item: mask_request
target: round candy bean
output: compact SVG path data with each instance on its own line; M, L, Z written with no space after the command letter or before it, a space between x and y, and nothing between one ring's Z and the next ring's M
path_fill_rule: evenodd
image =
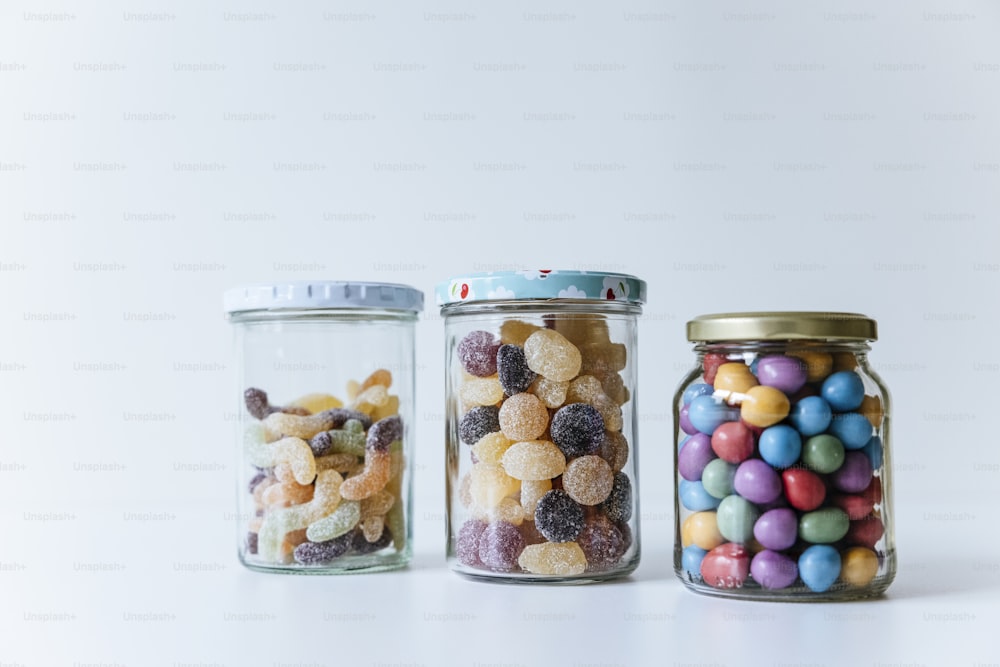
M880 518L874 515L872 515L863 519L850 522L850 526L844 539L848 544L862 546L873 549L878 542L884 535L884 526Z
M828 507L803 514L800 518L798 533L800 538L808 542L816 544L827 544L835 542L843 538L848 532L850 525L847 513L837 507Z
M678 454L678 470L682 478L691 481L700 481L705 466L716 457L709 436L702 433L697 433L688 438Z
M760 384L778 389L788 395L798 392L807 381L807 371L805 363L799 358L777 355L758 358L756 365L756 374Z
M872 436L871 438L862 450L870 460L873 469L881 468L883 463L883 448L881 439L877 436Z
M838 438L846 449L855 450L863 448L871 439L873 430L870 422L861 414L852 412L834 415L827 431Z
M810 546L800 555L798 562L799 575L808 588L817 593L822 593L829 589L838 578L841 568L841 557L835 548L829 545L822 544Z
M719 531L715 512L709 511L692 513L684 522L681 529L682 545L686 547L692 544L704 550L709 551L724 543L725 539Z
M744 393L752 387L757 386L758 381L751 372L749 367L741 362L730 362L722 364L718 367L716 376L713 384L715 390L730 391Z
M852 371L841 371L831 375L824 380L821 389L821 394L834 410L841 412L856 410L860 407L864 398L864 385L859 375Z
M801 437L797 431L788 425L775 425L764 430L760 435L758 441L758 447L761 458L775 468L786 468L797 462L801 454L802 446Z
M715 430L711 438L712 450L723 460L733 463L740 463L752 455L754 447L754 437L750 429L744 423L735 421L721 424Z
M753 535L754 524L759 517L759 511L752 503L737 495L731 495L722 500L717 511L717 523L720 534L729 542L745 543L749 541Z
M689 413L689 405L683 405L679 412L679 425L682 431L688 435L692 435L698 432L698 429L694 427L690 420Z
M782 477L785 498L792 507L801 511L812 511L821 505L826 495L826 488L822 479L812 471L798 468L789 468L782 473Z
M762 514L754 525L753 533L756 540L767 549L779 551L789 548L794 545L798 535L798 517L793 510L786 508L777 508L766 511Z
M683 394L682 401L683 405L689 405L695 397L703 395L711 395L715 389L710 384L700 383L695 383L688 387Z
M681 480L678 489L679 496L682 504L685 508L694 511L700 511L714 509L719 506L720 500L707 492L700 481L695 481Z
M810 436L822 433L828 428L832 418L832 411L830 405L822 398L818 396L810 396L801 399L790 409L789 419L798 431L804 436Z
M728 405L722 401L718 401L710 395L702 395L694 398L689 406L688 418L693 426L700 432L711 435L717 427L725 422L739 420L739 409Z
M874 428L879 428L881 424L884 415L884 411L881 399L877 396L866 395L863 399L859 410L871 423Z
M852 586L859 587L867 586L874 578L879 570L878 558L873 550L863 547L850 547L842 552L842 562L840 578Z
M718 499L722 499L734 493L734 480L737 466L718 458L708 462L703 471L701 481L706 492Z
M865 490L871 482L873 471L870 460L864 452L852 451L846 453L844 463L832 474L831 479L833 486L838 490L849 493L857 493Z
M703 558L709 552L695 545L691 545L684 548L682 552L682 569L686 572L695 577L701 577L700 569Z
M777 472L763 460L757 459L749 459L742 462L737 469L734 479L734 488L739 495L754 503L765 504L777 500L782 491L782 482Z
M728 543L714 548L703 558L700 569L702 577L706 583L717 588L729 589L742 587L749 573L750 567L750 553L743 545Z
M803 445L802 461L810 468L820 473L830 473L840 468L845 460L845 452L842 443L834 436L826 434L809 437Z
M705 354L703 361L703 374L706 383L714 383L717 373L718 368L729 361L724 355L713 353Z
M742 400L740 411L741 418L750 425L760 427L767 427L776 424L789 416L790 404L788 397L779 390L773 387L761 386L751 387L747 392L747 397Z
M798 568L795 561L788 556L771 550L765 550L757 553L751 561L750 572L754 579L765 589L781 589L792 585L798 576Z

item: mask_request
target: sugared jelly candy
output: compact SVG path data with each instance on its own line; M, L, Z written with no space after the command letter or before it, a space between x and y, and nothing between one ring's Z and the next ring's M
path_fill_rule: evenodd
M526 546L518 559L518 563L522 569L533 574L563 576L573 576L581 574L586 571L587 565L586 557L580 546L575 542L558 543L546 542L538 544Z
M627 522L631 519L633 511L633 499L632 486L629 478L624 472L616 472L610 494L599 506L612 521L619 522Z
M718 546L710 550L703 558L700 569L702 577L706 583L716 588L729 589L742 587L749 573L750 567L750 552L741 544L727 543Z
M258 543L259 555L263 560L270 562L281 562L283 558L281 548L285 535L292 531L304 529L311 523L333 512L341 501L340 489L344 479L334 470L325 470L317 476L313 498L307 503L270 511L266 514L260 530Z
M357 456L364 456L365 437L364 426L360 420L350 419L343 424L342 428L319 432L311 439L309 445L316 456L341 453Z
M314 414L335 408L339 408L343 407L343 402L333 395L322 393L312 393L301 397L290 403L291 406L303 408L310 414Z
M485 521L474 519L470 519L463 524L458 533L455 540L455 554L461 564L471 567L480 567L482 564L479 557L479 539L487 525Z
M565 403L569 382L559 382L540 376L530 386L529 391L534 394L550 409L557 409Z
M346 480L341 489L342 497L351 500L361 500L372 495L384 487L389 479L391 471L390 445L395 441L403 439L403 425L399 416L393 416L379 421L372 425L366 436L365 455L365 466L363 472Z
M497 372L499 381L505 393L510 396L527 391L532 384L537 378L537 374L528 367L523 348L516 345L505 344L500 347L497 353Z
M552 380L559 381L569 381L578 375L581 369L582 359L580 350L555 330L542 329L532 333L525 342L524 348L527 364L532 371Z
M501 457L500 462L507 474L516 479L534 481L548 480L561 475L566 468L566 458L560 449L551 442L547 441L535 441L529 440L511 445Z
M523 346L528 337L542 327L519 320L505 320L500 328L500 336L502 343Z
M611 468L616 472L622 470L628 461L629 453L629 448L628 443L624 435L619 432L606 431L602 442L598 452L600 456L606 460Z
M497 373L497 353L500 346L500 341L487 331L472 331L461 340L457 347L457 355L466 371L474 376L485 377Z
M584 522L584 512L582 507L578 504L563 490L554 489L548 492L538 501L535 511L535 525L545 538L551 542L569 542L574 540L582 529Z
M504 398L504 390L496 376L482 377L469 377L464 380L459 390L459 395L464 404L475 406L495 405Z
M520 502L525 518L533 522L538 501L549 491L552 489L552 483L550 479L544 479L542 480L522 480L521 485Z
M502 499L517 492L519 488L519 482L507 474L501 466L479 464L472 467L471 476L470 491L473 503L486 509L496 507Z
M627 546L621 531L615 524L602 515L595 515L585 521L584 527L577 537L576 542L584 552L587 563L587 571L597 572L607 569L619 561L626 551Z
M603 441L605 429L604 421L599 412L591 405L584 403L571 403L560 408L552 418L550 429L553 442L569 457L595 453Z
M615 474L605 460L596 455L586 455L574 459L568 463L562 475L562 482L563 488L574 500L582 505L589 506L596 505L608 498L613 487Z
M517 527L504 521L496 521L488 524L479 537L479 560L487 568L494 571L507 572L514 570L518 564L518 558L525 547L523 538Z
M565 402L572 403L580 402L593 404L593 402L598 396L603 395L603 387L598 379L591 375L583 375L571 381L568 388Z
M495 432L487 435L480 439L473 447L473 452L480 463L496 465L500 464L502 456L513 443L502 432Z
M307 538L313 542L324 542L338 537L351 531L361 520L361 504L357 501L342 501L332 513L309 524L307 531Z
M814 592L821 593L829 589L838 578L841 568L841 557L835 548L826 544L818 544L809 547L803 551L798 560L799 575L808 588Z
M509 397L500 407L498 417L501 432L509 439L515 441L524 441L537 439L544 433L549 421L548 411L540 399L529 393L520 393Z
M477 406L468 411L461 419L459 425L459 431L460 439L466 444L473 445L486 435L500 431L499 410L496 406Z
M372 372L361 384L359 388L359 393L363 392L369 388L376 385L381 385L387 389L391 387L393 379L390 370L383 368L379 368Z
M348 533L340 537L326 541L316 542L311 541L300 544L294 548L294 560L303 565L322 565L341 557L349 551L352 543L352 534Z

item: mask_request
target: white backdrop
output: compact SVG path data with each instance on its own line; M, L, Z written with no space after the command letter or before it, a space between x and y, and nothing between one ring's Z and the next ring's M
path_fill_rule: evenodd
M975 665L1000 663L1000 541L996 511L1000 473L994 416L1000 368L996 350L1000 277L1000 9L990 2L792 3L685 2L566 3L484 2L93 2L7 0L0 8L0 284L5 305L0 363L0 409L5 425L0 465L0 665L225 665L229 666L400 665ZM626 271L649 282L649 302L640 326L642 566L624 582L579 588L515 587L466 582L443 567L442 324L433 303L433 285L455 273L534 267ZM727 602L691 595L672 576L671 392L692 359L683 323L697 313L755 309L830 309L862 312L879 319L881 336L870 359L893 391L899 576L886 599L867 603L808 606ZM238 566L229 517L234 508L232 336L220 306L224 288L246 282L307 278L406 282L424 290L430 304L418 328L416 559L408 571L338 579L255 575Z

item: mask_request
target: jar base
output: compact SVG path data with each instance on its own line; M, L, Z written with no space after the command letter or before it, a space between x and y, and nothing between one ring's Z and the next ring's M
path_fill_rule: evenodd
M410 550L388 555L361 556L342 558L336 563L315 566L296 564L266 563L248 560L241 554L240 559L241 564L251 571L272 574L299 575L342 575L371 573L398 570L407 567L411 559Z
M620 568L605 572L586 572L580 575L566 576L517 573L490 572L464 566L456 562L449 564L451 571L473 581L506 584L542 584L566 586L601 583L624 578L632 574L638 565L638 560Z

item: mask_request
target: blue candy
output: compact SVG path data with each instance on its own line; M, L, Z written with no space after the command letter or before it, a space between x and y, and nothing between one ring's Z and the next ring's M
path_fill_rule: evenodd
M716 498L707 492L701 481L692 481L681 479L679 486L679 495L681 502L686 509L693 511L702 511L714 509L719 506L721 499Z
M820 544L811 546L803 551L798 561L799 576L809 589L818 593L824 592L830 588L840 575L841 565L841 556L832 545Z
M864 447L862 451L867 455L871 463L873 469L878 470L883 464L883 447L881 439L877 435L871 437L871 438Z
M837 437L847 450L854 450L863 448L871 438L873 428L870 421L864 416L858 413L835 414L827 431Z
M718 426L728 421L738 421L740 413L738 407L732 407L721 401L716 401L711 395L701 395L694 398L689 407L688 417L692 425L701 432L710 436Z
M842 412L854 410L860 407L864 397L864 385L859 375L852 371L841 371L828 376L823 382L820 393L823 398L827 401L834 410Z
M714 389L711 385L703 383L697 383L689 386L683 394L682 401L683 405L689 405L696 396L712 395Z
M694 545L690 545L682 550L682 569L697 578L701 578L700 570L702 560L708 552Z
M811 396L802 399L792 406L789 415L789 419L798 431L805 436L817 435L824 432L829 427L832 417L832 411L830 405L823 398L816 396Z
M794 464L800 458L802 447L801 435L793 428L787 425L777 425L765 429L761 434L758 441L758 447L761 458L774 468L786 468Z

